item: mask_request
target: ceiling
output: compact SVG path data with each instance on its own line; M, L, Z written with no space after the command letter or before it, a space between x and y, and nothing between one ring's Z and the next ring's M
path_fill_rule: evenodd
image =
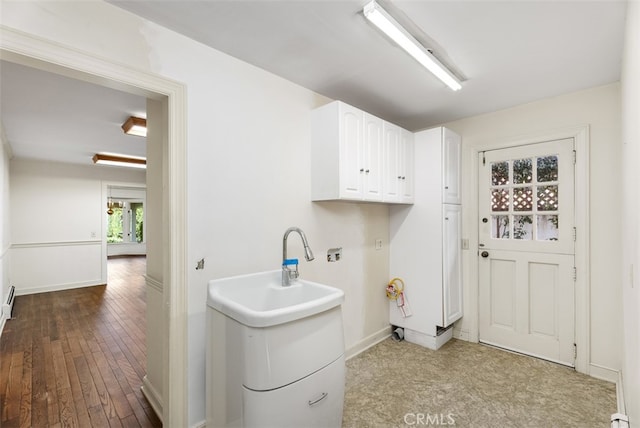
M413 131L457 119L472 116L619 80L620 74L626 3L618 1L484 1L379 0L381 4L419 40L464 80L461 91L453 92L437 80L365 20L361 9L369 0L313 1L309 0L207 1L137 0L112 2L113 4L333 99L339 99ZM4 62L0 66L2 119L8 139L17 157L34 157L86 163L86 158L99 150L144 156L144 139L124 135L118 126L130 115L145 111L144 98Z
M121 126L129 116L146 117L146 98L97 85L5 61L0 61L0 115L6 136L15 157L91 165L93 154L104 152L146 157L146 138L124 134Z
M339 99L414 131L452 120L475 115L619 80L626 4L618 1L456 1L379 0L380 4L437 56L466 78L461 91L453 93L364 19L362 8L369 0L314 1L310 0L204 1L138 0L125 1L113 0L114 4L217 49L334 99Z

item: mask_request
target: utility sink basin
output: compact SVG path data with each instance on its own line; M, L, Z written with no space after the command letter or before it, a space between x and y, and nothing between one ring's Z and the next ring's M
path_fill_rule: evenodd
M209 281L208 296L208 305L213 308L244 325L251 327L267 327L285 323L308 317L323 312L340 305L344 299L344 292L339 289L318 283L299 279L289 286L282 286L281 270L269 271L214 280Z

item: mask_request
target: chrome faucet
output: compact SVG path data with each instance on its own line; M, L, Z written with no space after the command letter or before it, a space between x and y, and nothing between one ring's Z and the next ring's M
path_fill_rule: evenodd
M308 244L307 238L302 230L297 227L291 227L286 230L283 239L283 252L282 275L282 286L288 286L299 277L298 266L297 259L287 259L287 238L291 232L296 232L300 235L304 247L305 259L311 262L314 258L313 254ZM292 270L291 266L295 266Z

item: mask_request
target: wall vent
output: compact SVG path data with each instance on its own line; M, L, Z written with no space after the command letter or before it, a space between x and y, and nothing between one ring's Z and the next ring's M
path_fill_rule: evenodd
M3 304L2 308L2 312L6 320L7 319L11 319L12 317L12 312L14 304L15 298L15 288L14 286L10 286L9 291L6 302Z

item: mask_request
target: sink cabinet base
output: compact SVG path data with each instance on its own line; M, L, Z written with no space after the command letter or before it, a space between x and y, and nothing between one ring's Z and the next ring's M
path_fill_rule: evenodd
M344 394L344 342L341 306L299 320L267 327L248 327L208 306L207 311L207 327L206 396L207 426L220 427L232 427L271 426L340 427L342 418L342 405Z
M343 354L339 359L322 369L296 382L271 391L253 391L243 386L243 427L248 428L278 427L283 428L313 428L340 427L342 423L342 417L344 394L345 360Z

